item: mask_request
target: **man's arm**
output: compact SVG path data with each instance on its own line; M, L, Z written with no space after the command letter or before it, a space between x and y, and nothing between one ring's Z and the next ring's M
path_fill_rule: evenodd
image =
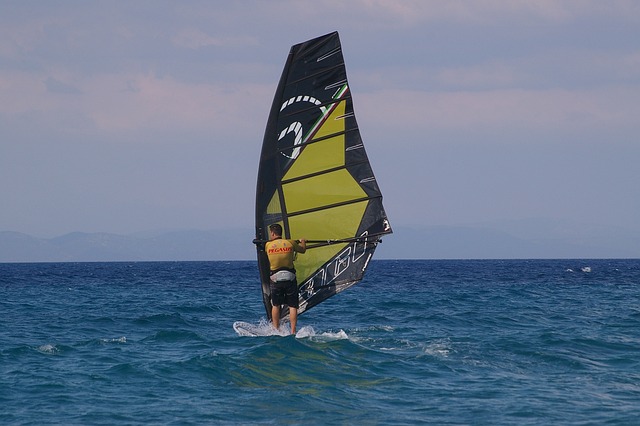
M301 240L296 240L295 252L304 253L306 252L306 240L304 239L299 239Z

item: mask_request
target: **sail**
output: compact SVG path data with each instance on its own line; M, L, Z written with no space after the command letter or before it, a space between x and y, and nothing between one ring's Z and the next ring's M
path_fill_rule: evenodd
M300 301L299 314L360 281L382 236L392 232L382 204L382 196L365 151L356 120L338 33L334 32L293 46L288 56L272 105L265 132L259 166L256 196L256 246L265 308L269 319L271 315L268 259L264 250L264 243L268 238L268 225L280 223L284 231L283 239L307 239L307 251L295 260Z

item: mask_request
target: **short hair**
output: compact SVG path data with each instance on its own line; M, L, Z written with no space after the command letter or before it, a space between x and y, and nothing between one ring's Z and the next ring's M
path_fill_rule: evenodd
M269 230L278 236L282 236L282 231L283 233L282 227L281 225L276 223L269 226Z

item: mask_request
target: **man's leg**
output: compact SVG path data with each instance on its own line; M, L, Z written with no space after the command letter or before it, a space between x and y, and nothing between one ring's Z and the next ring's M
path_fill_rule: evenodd
M291 334L296 334L297 316L298 309L291 307L289 307L289 312L291 328Z
M278 305L273 304L272 307L272 322L274 327L278 330L279 330L280 315L280 306Z

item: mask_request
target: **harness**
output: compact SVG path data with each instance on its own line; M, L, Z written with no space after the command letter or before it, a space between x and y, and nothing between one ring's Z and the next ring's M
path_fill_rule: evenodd
M271 281L274 282L290 281L294 281L296 278L295 270L292 271L288 269L280 269L280 270L273 272L270 276Z

